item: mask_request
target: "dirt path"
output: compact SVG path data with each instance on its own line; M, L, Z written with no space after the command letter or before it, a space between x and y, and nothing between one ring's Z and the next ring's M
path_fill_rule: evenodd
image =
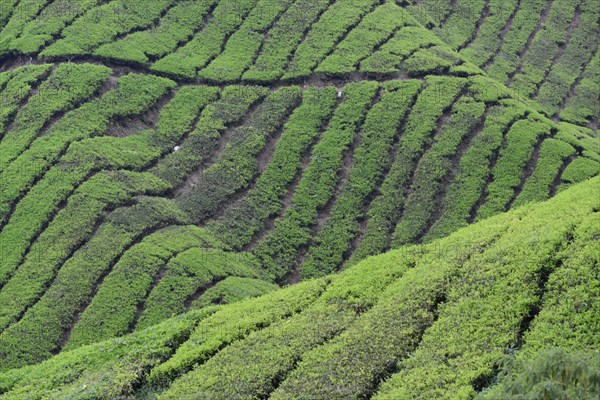
M490 15L490 0L485 0L484 5L479 18L475 25L471 35L464 44L459 45L456 51L459 52L464 49L468 47L477 37L481 27L485 21Z
M556 194L559 187L562 182L562 176L567 167L578 157L581 155L577 154L574 154L565 159L551 185L549 194L549 198L552 198Z
M571 41L573 35L573 31L579 26L581 18L581 10L578 4L575 10L574 16L572 21L568 27L563 43L559 44L558 49L552 60L550 65L544 73L543 79L536 85L536 89L531 97L534 101L538 98L539 94L541 88L546 82L556 63L561 59L569 45Z
M292 207L292 202L296 189L311 161L312 151L323 135L329 128L329 124L341 102L341 98L336 98L336 104L329 115L329 120L321 128L317 136L306 150L302 154L300 167L297 172L285 195L281 200L282 204L281 208L278 213L270 216L260 231L256 234L254 236L250 242L243 247L243 251L252 252L259 243L263 241L274 228L276 221L284 217L288 209Z
M493 153L490 159L484 184L479 198L470 211L468 221L467 219L468 224L472 224L475 220L479 212L480 207L487 202L489 184L493 181L493 171L499 158L501 149L505 148L507 144L507 133L511 130L513 125L517 122L528 117L529 113L528 111L524 115L518 116L512 119L502 131L502 141L500 145Z
M450 18L455 12L457 8L457 6L458 0L450 0L449 11L441 18L439 26L441 28L443 28Z
M453 157L452 157L449 170L444 177L442 184L435 198L435 206L434 211L431 215L425 227L417 237L416 242L421 244L423 240L427 236L431 229L442 217L444 210L443 204L450 187L455 180L458 171L460 166L460 161L471 145L474 139L480 135L484 128L488 110L490 106L489 105L486 109L477 125L466 135L462 139Z
M204 171L211 165L217 162L222 156L225 149L230 142L236 131L240 127L246 124L251 117L262 103L265 99L261 99L252 104L248 109L243 117L237 121L229 125L220 136L216 149L212 152L210 157L202 162L198 166L193 172L189 174L185 182L175 189L172 197L176 198L188 193L196 187L202 176Z
M600 42L597 42L595 51L591 52L590 56L585 64L581 66L579 75L577 77L570 87L569 91L563 99L558 107L559 111L552 116L552 120L555 122L560 122L560 112L564 109L571 98L575 96L577 89L584 78L587 71L587 67L589 63L594 57L598 57L598 53L600 49ZM598 37L600 37L600 25L596 32Z

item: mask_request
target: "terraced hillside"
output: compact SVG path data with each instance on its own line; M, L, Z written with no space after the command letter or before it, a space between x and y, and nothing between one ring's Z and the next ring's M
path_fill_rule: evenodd
M516 350L520 359L530 359L554 346L566 351L582 351L599 358L600 338L597 327L600 308L598 268L600 264L600 196L600 177L568 189L546 203L526 206L478 223L430 244L404 247L363 261L339 274L311 280L260 297L229 305L200 308L130 335L65 352L41 364L0 374L0 399L62 398L145 398L174 399L356 399L361 398L388 399L482 398L510 398L502 385L483 391L494 379L499 362ZM560 375L577 399L591 399L600 392L594 373L579 366L575 376Z
M482 69L493 78L513 89L520 98L535 100L532 104L557 122L562 119L597 131L600 105L600 57L597 52L600 41L600 13L595 0L454 0L450 1L428 0L397 1L369 0L334 1L330 0L155 0L149 6L143 0L84 1L62 0L4 0L0 13L0 24L5 25L0 42L0 55L17 54L55 60L92 57L105 62L118 62L143 68L147 71L180 79L214 82L272 82L276 80L304 80L316 73L343 75L357 70L367 74L381 75L413 72L415 68L422 73L435 69L466 73ZM418 22L431 29L435 35L428 35L415 26ZM446 42L455 53L439 44ZM464 66L465 59L473 63Z
M433 243L464 227L529 203L544 201L600 173L600 152L597 135L598 12L590 0L543 1L540 21L530 25L540 1L470 1L477 14L468 33L467 2L453 1L441 15L438 1L402 2L375 0L0 0L0 319L0 372L74 354L88 345L127 335L158 346L145 362L166 358L163 338L178 344L199 321L217 310L213 306L265 295L284 300L278 287L312 278L323 278L298 288L293 301L263 318L247 325L259 327L300 310L321 294L332 273L376 262L365 258L409 245ZM114 392L140 390L139 381L126 389L138 366L135 356L122 362L124 383ZM111 386L101 358L98 372L92 364L81 368ZM366 306L358 305L352 314L340 316L338 332L343 331ZM186 361L161 377L174 378L199 360ZM239 308L254 313L263 300L255 300ZM371 289L357 289L356 296L367 296ZM333 328L324 326L322 334L329 338ZM157 325L180 313L186 316ZM207 355L225 346L220 342Z

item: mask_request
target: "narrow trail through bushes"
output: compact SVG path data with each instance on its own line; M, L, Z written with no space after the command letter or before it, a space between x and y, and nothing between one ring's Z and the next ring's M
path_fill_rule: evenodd
M170 90L151 107L143 113L122 118L116 119L111 119L105 134L102 136L125 137L132 136L139 133L144 130L152 130L156 127L159 120L160 112L175 96L176 92L174 90Z
M10 113L7 117L7 122L5 126L4 131L0 130L0 141L4 136L4 134L14 129L16 121L15 120L18 114L23 107L28 103L31 98L37 94L39 90L39 86L48 78L56 66L55 66L42 74L31 84L28 92L19 102L15 108L14 112ZM4 88L0 88L0 94L3 89Z
M236 129L242 126L244 126L250 117L255 112L262 102L261 101L257 101L247 110L245 115L240 120L229 125L221 135L216 149L207 160L205 160L188 175L185 181L174 190L171 198L177 198L188 193L195 188L204 173L204 171L219 160L221 159L223 152L235 134Z
M289 67L295 55L297 50L300 46L305 40L310 31L320 22L324 14L335 4L336 0L330 0L327 6L322 9L318 14L314 21L306 27L302 35L302 37L299 41L297 46L293 51L289 53L283 69L284 73L285 74ZM265 42L261 43L261 49L263 48L262 44ZM336 44L334 48L338 45Z
M312 148L303 154L301 161L301 167L297 172L291 184L288 188L284 196L281 200L282 205L278 213L270 216L260 231L255 234L251 241L242 247L242 251L252 252L256 247L260 243L271 233L275 226L275 222L283 217L292 205L293 196L300 181L304 173L310 162Z
M291 114L288 114L283 122L271 136L266 139L264 146L256 158L256 171L254 175L245 186L237 190L222 201L217 210L204 218L197 222L197 226L204 226L208 221L217 219L236 203L247 196L247 194L254 189L257 180L262 174L270 163L274 153L277 144L285 128L284 128Z
M551 8L553 4L553 0L548 0L546 5L534 30L530 34L523 48L519 52L519 61L516 67L513 71L509 73L508 78L506 85L510 87L513 83L514 77L522 72L522 68L527 54L532 43L537 34L541 31L549 16Z
M368 74L358 71L339 73L334 75L315 72L295 78L287 78L270 81L238 79L222 81L217 81L198 77L191 79L185 76L150 70L147 66L140 65L132 61L108 60L101 57L93 56L54 57L42 59L20 56L0 58L0 73L27 65L57 64L64 63L75 63L80 64L87 63L95 65L105 66L112 69L114 78L133 73L149 75L171 79L179 85L208 85L223 88L228 85L243 85L268 87L273 91L283 87L298 85L302 85L304 89L315 87L335 86L339 87L349 83L367 80L382 82L393 80L422 79L428 76L446 76L445 71L433 71L426 73L415 73L408 77L403 73L401 68L398 72L387 74ZM396 31L377 45L375 51L393 37ZM415 52L432 46L428 45L414 51L405 58L410 58Z
M174 48L172 48L168 54L173 54L177 52L188 44L213 20L214 16L214 12L216 8L219 4L219 2L215 2L215 3L211 5L202 19L202 23L198 26L194 28L192 32L186 39L177 41L177 42ZM152 64L165 56L153 57L146 55L149 59Z
M194 293L186 298L183 309L186 311L189 311L194 303L196 301L207 291L226 279L227 278L218 277L214 276L211 281L205 284L200 285L194 292Z
M252 12L255 8L258 3L257 1L247 12L242 15L239 15L239 23L232 27L231 31L225 34L222 41L220 45L220 50L213 55L207 58L205 62L201 65L195 65L195 71L194 76L196 76L197 78L199 71L208 66L220 55L224 53L226 46L230 39L238 30L242 25L244 21ZM184 47L193 42L197 38L194 35L191 40L187 43L186 43L181 47ZM216 21L213 14L210 19L210 23ZM203 29L209 26L207 25L203 25ZM169 54L175 54L175 51L174 51ZM219 24L219 21L214 23Z
M374 201L381 195L380 190L381 186L386 180L392 168L393 164L396 159L400 155L398 151L400 142L405 132L406 127L412 111L420 95L427 86L425 79L418 91L414 94L399 123L387 156L388 164L384 172L375 186L375 188L369 195L363 207L362 217L359 220L359 228L358 233L350 242L349 248L343 253L343 261L340 268L343 268L350 259L362 242L367 234L367 229L369 221L369 210ZM385 248L387 251L391 246L393 231L400 215L397 211L387 232L387 240Z
M152 278L152 281L144 294L143 298L137 305L136 312L134 316L129 325L127 332L132 333L135 329L140 319L146 308L146 304L150 295L152 291L160 282L167 272L167 265L170 261L172 259L178 255L173 253L168 259L163 261L156 273Z
M435 139L441 136L452 116L452 113L454 106L459 100L467 95L468 91L467 87L463 87L459 93L454 98L451 102L442 112L442 113L436 122L436 126L430 134L422 149L413 161L413 166L410 172L410 177L404 189L403 198L398 200L401 205L397 214L398 217L393 226L389 236L390 242L387 243L390 247L393 241L393 236L395 228L404 215L411 193L414 192L414 186L418 168L425 155L429 152L434 143Z
M517 14L521 8L521 4L522 0L518 0L513 11L509 18L501 30L498 36L499 40L499 44L489 57L480 67L485 70L489 69L495 62L497 56L500 52L504 45L504 40L507 34L511 31L514 20Z
M599 40L596 45L596 49L592 52L591 52L589 57L585 64L581 66L579 74L575 80L571 85L568 92L562 100L558 107L558 111L550 118L555 122L560 122L560 114L562 110L564 110L567 104L576 94L578 88L585 77L586 73L586 67L590 61L599 56L600 44ZM600 24L596 33L599 38L600 36Z
M544 77L540 82L536 84L536 88L534 92L531 97L534 101L538 98L541 87L547 82L550 74L553 70L556 63L562 58L570 44L572 39L574 30L579 26L581 20L581 16L582 12L579 5L577 5L574 14L573 19L569 25L567 29L566 35L564 39L564 42L559 44L558 49L556 53L552 59L551 63L544 73Z
M339 172L337 182L333 191L326 205L318 211L315 227L313 229L312 236L316 237L322 229L329 218L338 197L346 185L348 181L350 170L352 169L355 153L361 142L361 134L365 120L367 115L379 101L381 97L381 88L379 88L372 101L370 106L366 112L364 117L357 126L355 136L349 148L344 153L342 161L342 166Z
M450 0L449 9L449 10L440 21L439 26L441 28L443 28L451 16L454 14L458 0Z
M175 189L173 192L172 198L177 198L188 193L196 187L202 176L205 170L213 164L220 160L225 149L230 142L235 132L239 127L244 126L249 119L257 110L264 100L259 99L250 106L245 113L244 116L237 121L228 125L219 138L217 147L211 154L209 158L205 160L187 176L185 182Z
M416 238L416 243L422 243L424 238L428 235L431 229L441 218L444 212L444 198L447 193L450 186L455 180L460 166L460 161L471 145L474 139L480 135L484 128L489 108L486 109L477 125L466 135L462 139L455 153L450 162L450 167L435 198L435 205L434 210L424 228Z
M550 190L549 197L553 197L557 192L559 187L562 182L562 176L567 167L577 158L577 155L571 155L571 156L564 160L556 176L551 185Z
M348 148L343 154L341 167L338 173L336 184L325 206L321 208L317 209L317 214L314 225L311 230L311 237L316 238L322 230L330 217L338 197L342 192L348 182L350 170L353 168L353 161L356 150L360 145L362 132L367 115L380 100L382 95L382 89L380 86L374 95L370 105L365 111L363 116L360 121L356 124L354 137ZM294 266L294 268L288 273L290 282L297 282L301 280L301 269L308 255L309 250L313 244L313 239L308 243L301 246L298 250Z
M400 124L398 128L399 130L399 134L403 135L412 111L420 95L428 85L424 80L420 88L413 97L403 116ZM390 249L392 244L394 229L400 218L401 209L397 209L391 221L386 232L387 238L383 251L386 251ZM400 135L399 139L392 148L389 156L390 164L394 162L395 158L399 156L397 151L399 142L401 138ZM366 234L366 230L358 239L356 244L360 245ZM385 175L386 179L389 171L386 171ZM398 201L403 201L403 199L398 199ZM379 191L379 186L376 190Z

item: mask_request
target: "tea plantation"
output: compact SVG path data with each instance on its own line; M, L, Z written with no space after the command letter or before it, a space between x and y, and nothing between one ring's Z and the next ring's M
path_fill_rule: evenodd
M598 268L600 223L599 177L568 189L546 203L529 205L482 221L429 244L411 245L366 259L340 273L306 281L277 291L262 287L263 296L227 305L207 305L211 301L193 303L187 312L131 334L83 346L72 339L67 350L40 364L0 373L0 399L57 398L156 398L162 399L347 398L402 399L407 398L506 398L517 385L511 369L495 381L496 367L513 353L521 363L547 356L547 347L560 347L559 357L585 350L589 363L575 360L552 367L567 370L559 375L576 390L584 397L598 393L598 314L600 307ZM195 258L197 264L219 256L221 268L251 275L250 263L215 255ZM168 264L170 270L186 267L183 253ZM154 246L166 248L160 241ZM177 232L170 235L181 240Z
M600 8L595 0L0 0L0 399L596 399L600 394L600 218L600 146L597 133L600 115Z

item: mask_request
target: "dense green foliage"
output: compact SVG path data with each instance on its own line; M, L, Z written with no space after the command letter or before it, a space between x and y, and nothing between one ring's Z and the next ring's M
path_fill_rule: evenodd
M295 78L307 76L328 53L332 51L336 43L343 37L344 33L360 22L361 18L369 11L372 11L377 3L375 0L348 0L350 1L336 2L326 10L312 27L306 36L296 49L294 55L289 64L286 73L283 78Z
M347 73L353 71L358 63L369 55L376 46L383 44L399 29L407 23L407 17L404 10L397 7L391 3L385 3L366 16L344 39L336 48L319 66L315 71L332 74Z
M50 2L47 0L25 0L15 1L9 0L2 3L2 14L7 13L0 17L1 28L0 32L1 36L0 43L0 55L7 53L10 48L11 41L18 37L25 28L45 7Z
M258 297L275 290L279 287L262 279L238 277L236 276L229 276L208 289L197 299L193 301L190 307L193 309L200 309L211 305L228 304L233 303L248 298Z
M573 233L570 246L562 250L562 266L548 278L547 290L542 301L542 309L524 338L525 344L522 351L504 361L504 367L498 378L499 384L484 392L480 398L491 399L501 396L511 396L511 398L578 399L594 399L600 394L598 341L599 333L596 328L600 304L597 294L600 284L597 273L600 247L597 240L599 231L600 217L597 211L589 219L577 227Z
M88 54L96 49L100 45L111 41L120 34L125 33L133 29L139 29L151 25L154 21L173 0L157 0L150 3L139 0L117 0L92 9L61 31L61 39L52 44L42 51L41 54L48 57L54 57L68 55L79 55Z
M598 73L598 47L600 43L598 32L598 20L600 12L594 0L571 0L559 1L531 0L521 1L513 0L495 1L473 0L456 0L449 5L435 0L425 0L417 6L409 7L420 22L426 24L432 19L430 27L434 33L462 55L483 69L492 77L510 86L521 99L536 99L536 104L549 116L559 116L568 121L584 125L590 122L597 124L600 116Z
M600 84L598 83L600 79L600 57L597 49L589 63L581 75L582 79L575 89L573 96L567 99L564 109L560 113L560 117L565 120L577 123L584 124L590 121L598 121L600 118L600 113L598 109L600 94Z
M277 2L262 0L251 11L237 31L230 37L223 51L198 74L200 78L216 81L238 80L256 58L256 54L261 46L262 39L267 33L275 22L292 2L288 0Z
M228 253L218 250L192 248L179 254L166 264L163 275L147 297L144 309L138 322L139 328L151 326L158 322L177 314L182 313L188 309L197 296L194 294L201 294L215 284L230 276L234 276L250 278L265 278L258 270L256 261L253 256L247 253Z
M313 72L344 77L357 70L380 77L392 74L478 74L483 70L502 83L511 87L520 98L537 100L532 103L546 113L581 125L598 124L598 78L598 8L595 0L525 0L455 0L447 4L436 0L412 1L351 0L347 1L265 0L216 0L154 1L150 7L140 0L116 0L111 2L58 0L49 2L45 0L4 0L0 12L0 20L3 24L0 54L24 54L53 59L87 56L149 68L153 71L173 77L221 82L247 81L270 82L280 78L297 80L309 77Z
M232 399L484 398L517 396L586 397L595 391L594 359L578 356L598 347L598 229L600 154L597 131L600 113L599 10L595 0L65 0L0 0L0 399L181 398Z
M173 83L161 78L153 78L140 75L126 75L120 79L119 87L106 93L101 97L85 104L79 108L69 112L52 127L47 134L39 138L4 170L0 174L4 186L0 196L0 221L5 222L10 219L0 234L1 241L8 244L4 249L2 264L0 268L0 283L5 283L26 251L29 243L51 214L55 211L55 207L91 172L99 169L103 164L117 168L121 165L130 165L130 154L135 151L131 138L121 141L121 150L108 145L112 138L92 138L87 141L81 140L102 134L108 127L111 118L139 113L148 108ZM147 147L139 149L140 157L133 161L144 165L144 158L152 157L152 150ZM27 195L12 209L15 203L26 191ZM43 175L44 179L31 187ZM66 148L70 149L62 158ZM68 147L73 140L75 145Z
M460 145L466 143L467 135L477 130L477 126L484 119L485 104L466 97L461 99L454 104L448 121L441 132L435 137L430 151L420 159L414 173L412 191L408 196L404 205L400 221L396 226L393 235L393 241L394 245L411 243L426 233L427 225L431 216L436 211L436 200L444 181L448 181L450 170L453 166L451 158L455 155ZM405 154L397 158L400 160L405 160L409 154L404 148ZM398 181L403 182L402 175L398 174ZM402 189L403 185L396 189Z
M238 29L254 6L254 2L250 0L221 0L212 12L212 17L202 27L200 31L184 42L184 45L178 48L173 52L158 60L152 64L151 70L194 79L198 70L204 67L222 51L222 43Z
M2 337L7 339L7 351L3 351L2 368L32 363L48 357L55 348L62 337L64 325L69 325L77 312L93 292L96 284L111 266L116 258L145 232L165 226L186 222L186 216L163 198L140 197L136 205L121 208L112 213L110 218L96 233L92 239L69 259L58 272L47 267L42 269L34 263L28 265L24 264L4 287L1 293L5 305L2 309L1 319L3 328L18 317L20 313L38 297L46 294L52 303L60 299L58 312L62 320L51 323L52 331L38 325L38 334L29 336L33 342L31 347L15 345L14 340L22 343L21 335L11 336L9 331L2 332ZM45 290L49 282L53 283L49 293ZM43 318L50 316L42 311ZM37 303L43 308L43 303Z
M378 50L367 57L360 64L360 70L369 74L380 75L390 74L400 71L400 66L407 67L401 63L411 56L415 54L418 50L441 43L441 40L434 35L423 31L420 27L412 26L406 26L396 32L392 38L384 43ZM403 72L407 71L404 68Z
M522 190L515 199L512 205L518 206L530 201L539 201L547 198L552 187L554 177L556 177L561 166L575 154L575 150L570 144L554 139L549 139L543 142L535 168L531 176L527 181ZM583 161L584 164L591 163L584 168L587 171L594 171L593 165L594 161L583 158L578 158L572 162ZM564 172L560 179L564 181L569 180L569 175ZM583 176L578 178L581 181L592 176Z
M448 234L458 227L466 226L473 217L473 211L485 187L489 171L490 160L500 147L503 137L513 124L525 115L526 111L520 105L511 103L493 106L488 109L483 129L472 141L470 146L460 159L457 173L450 185L442 202L443 214L433 225L428 233L429 237L440 237Z
M311 280L292 287L285 291L277 291L259 298L238 303L225 308L198 326L190 336L189 340L178 348L174 356L152 370L148 378L150 384L159 385L166 384L172 379L189 371L198 363L204 362L217 352L221 348L234 341L242 339L254 331L267 328L274 323L299 312L321 295L329 282L322 280Z
M305 34L312 24L327 7L331 4L331 0L295 0L289 8L278 20L269 31L260 44L261 52L256 58L254 63L243 76L244 80L268 82L281 76L288 62L290 56Z
M144 30L135 30L114 41L102 45L94 50L94 54L104 58L134 62L142 64L166 55L176 48L178 44L193 35L194 31L203 23L211 7L217 1L203 1L188 0L175 3L160 20L158 26L152 26Z
M501 383L481 395L479 399L487 399L508 398L517 400L529 398L554 400L563 399L571 399L592 400L600 396L600 359L595 352L589 353L568 352L560 348L543 351L536 355L532 362L521 359L517 362L507 363L501 372L502 379Z
M135 318L139 303L142 304L152 282L152 278L157 274L158 269L174 256L196 247L209 249L213 246L218 249L224 247L198 228L187 226L165 228L145 237L141 242L131 247L121 256L108 275L102 282L94 298L81 314L69 337L68 348L73 348L85 344L121 335L135 327Z
M219 140L226 130L227 126L241 120L250 107L267 95L268 89L249 86L227 86L222 91L218 100L208 105L202 112L194 129L180 141L180 149L176 152L172 152L161 158L153 168L152 172L175 187L181 186L195 169L203 165L213 154L218 148ZM194 88L190 87L193 95Z
M25 54L34 54L40 51L43 47L54 39L65 27L73 22L78 17L98 4L98 0L82 0L78 1L66 0L58 0L51 2L36 15L36 17L23 26L19 36L15 38L7 37L11 40L6 43L7 49L24 53ZM20 5L25 4L21 1Z
M415 169L415 163L427 147L428 143L435 134L441 114L456 100L466 82L460 79L434 77L428 80L425 87L413 103L407 118L403 126L399 142L392 156L393 162L387 175L380 188L380 196L374 200L372 206L369 210L370 217L368 221L364 238L357 253L357 257L377 254L387 249L389 238L394 229L394 224L401 206L397 202L403 198Z
M503 139L506 143L500 150L497 161L492 171L493 181L486 187L486 201L479 210L478 218L485 218L489 216L505 210L515 188L519 185L526 163L531 157L536 142L541 143L539 137L550 133L547 125L528 120L521 120L514 123Z

